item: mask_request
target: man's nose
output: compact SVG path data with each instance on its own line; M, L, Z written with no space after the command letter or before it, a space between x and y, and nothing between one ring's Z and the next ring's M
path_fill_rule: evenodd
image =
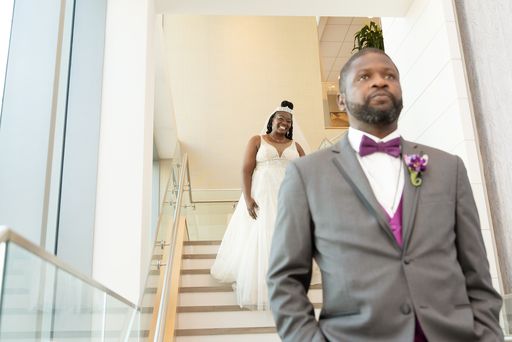
M385 78L381 76L374 76L372 80L372 86L376 87L380 87L380 88L384 87L388 87L388 80Z

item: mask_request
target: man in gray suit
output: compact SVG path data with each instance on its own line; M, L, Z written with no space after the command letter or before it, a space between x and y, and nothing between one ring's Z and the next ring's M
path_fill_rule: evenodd
M492 285L477 212L466 170L460 158L433 148L406 141L397 133L397 121L402 108L402 97L398 70L390 58L381 50L364 49L351 57L341 72L339 104L348 111L350 126L348 134L336 145L290 163L279 193L278 213L271 251L268 278L271 306L279 334L284 341L374 341L407 342L420 341L440 342L504 341L498 318L502 301ZM322 271L323 289L323 306L318 323L307 295L314 257Z

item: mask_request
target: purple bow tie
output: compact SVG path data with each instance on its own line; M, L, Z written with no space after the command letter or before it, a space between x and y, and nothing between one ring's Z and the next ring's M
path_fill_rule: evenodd
M400 137L390 140L386 142L380 142L378 143L373 140L365 135L363 135L362 139L360 144L359 153L361 157L371 154L375 152L381 152L386 153L394 157L400 157Z

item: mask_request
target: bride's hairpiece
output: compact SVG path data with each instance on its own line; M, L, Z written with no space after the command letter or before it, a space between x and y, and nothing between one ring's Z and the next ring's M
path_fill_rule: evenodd
M293 110L288 107L280 107L282 106L278 107L274 110L274 113L280 111L285 112L289 112L287 113L293 114Z
M274 114L279 111L285 112L289 113L293 115L293 110L294 106L292 102L285 100L280 103L280 106L275 109Z

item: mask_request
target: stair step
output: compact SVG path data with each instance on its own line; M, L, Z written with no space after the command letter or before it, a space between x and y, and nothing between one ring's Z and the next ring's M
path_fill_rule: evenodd
M179 290L180 293L192 293L219 292L233 292L233 289L231 285L222 285L218 286L196 286L180 287Z
M277 333L256 333L252 334L242 334L220 335L210 335L188 336L177 336L175 339L176 342L241 342L239 341L248 342L279 342L281 341Z
M258 342L262 341L269 342L280 341L279 337L276 332L272 315L269 311L258 311L240 307L236 301L236 295L231 284L221 283L214 279L210 274L210 270L215 260L221 241L217 240L203 241L185 241L183 249L177 315L175 337L177 342ZM308 297L313 303L317 317L322 306L322 284L311 285Z
M229 292L183 292L179 293L179 300L178 302L180 306L204 306L211 305L209 306L230 305L237 305L236 297L235 292L231 291ZM322 289L311 289L308 293L308 297L312 303L322 303Z
M215 260L215 258L202 258L198 259L186 259L182 260L182 264L181 268L184 269L210 269L212 266Z
M199 312L179 313L177 316L176 329L203 329L226 328L243 328L266 327L270 327L275 326L271 311L264 311L246 310L244 311L232 311L210 312Z
M182 259L215 259L217 255L217 254L210 253L208 254L184 254L182 255Z
M231 285L229 284L220 284L222 285L210 286L183 286L179 288L179 292L181 293L185 293L210 292L229 292L234 291ZM322 289L322 285L320 284L315 284L310 286L310 290L320 290ZM147 290L148 290L153 288L147 288ZM154 294L155 292L156 294L156 288L155 290Z
M182 275L189 275L206 274L210 274L210 269L182 269L181 272Z
M184 246L183 250L183 254L206 254L213 253L217 254L219 247L219 245L192 245L190 246Z
M209 274L182 274L180 280L180 286L184 287L203 286L219 286L223 284L218 281Z
M276 328L271 326L267 327L262 327L240 328L222 328L200 329L176 329L176 336L200 336L223 335L229 335L252 334L263 334L276 333Z
M213 312L234 311L247 311L250 309L244 308L239 307L241 306L235 305L215 305L211 306L178 306L177 308L177 312L179 313L202 312Z
M221 240L202 240L204 241L198 240L194 240L196 241L184 241L184 246L189 246L208 245L219 245L221 244Z
M241 307L238 305L211 305L207 306L177 306L177 313L183 313L206 312L219 312L246 311L250 311L250 309L245 307ZM322 303L313 303L314 309L322 309Z
M180 279L180 287L198 287L230 285L230 284L220 282L210 275L210 269L204 269L202 270L192 270L195 272L188 272L188 269L185 273L182 271ZM311 286L312 289L320 289L322 285L316 284ZM152 282L148 282L148 286L150 286Z

